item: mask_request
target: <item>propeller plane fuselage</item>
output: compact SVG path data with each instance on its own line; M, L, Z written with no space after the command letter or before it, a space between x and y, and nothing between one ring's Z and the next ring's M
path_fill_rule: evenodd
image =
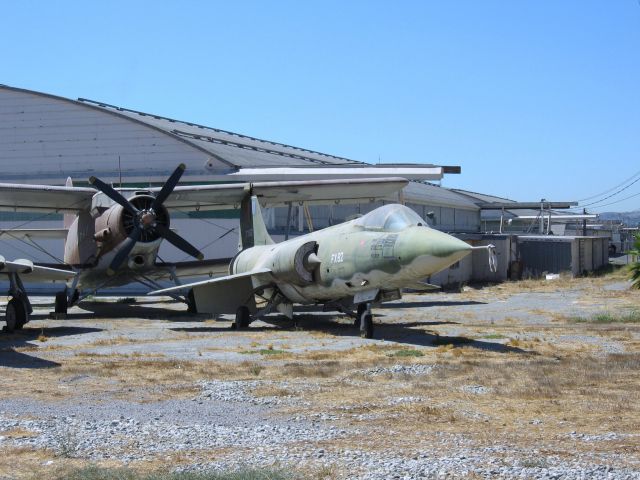
M80 267L78 284L88 288L104 285L106 280L110 287L130 283L133 275L154 268L162 239L166 239L180 249L200 260L204 257L200 251L170 229L170 215L163 203L175 188L186 166L180 163L159 192L155 195L150 191L131 189L115 189L94 176L88 181L100 191L92 197L90 210L79 213L70 226L65 244L64 262L69 265Z

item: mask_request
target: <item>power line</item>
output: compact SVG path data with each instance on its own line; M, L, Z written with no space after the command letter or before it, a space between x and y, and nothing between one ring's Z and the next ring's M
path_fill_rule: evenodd
M618 200L603 205L599 205L596 207L597 209L611 205L616 204L635 197L640 196L640 192L635 194L634 194Z
M620 193L633 185L639 181L640 181L640 177L639 177L629 184L613 193L613 194L607 196L599 200L587 204L581 205L581 207L585 207L597 204L610 198Z
M581 202L593 199L602 195L605 195L614 190L620 187L636 177L636 176L640 175L640 171L636 172L636 173L619 184L605 191L592 196L577 200L579 201L577 202Z

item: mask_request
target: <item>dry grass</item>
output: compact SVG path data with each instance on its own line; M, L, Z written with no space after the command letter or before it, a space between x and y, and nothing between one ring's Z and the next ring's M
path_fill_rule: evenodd
M20 438L33 437L38 435L38 433L20 427L16 427L8 430L0 430L0 434L5 437L10 438Z
M403 444L415 450L423 448L448 454L447 447L433 431L464 436L476 445L492 446L496 441L526 450L543 444L546 450L564 452L570 440L572 453L590 449L629 453L629 459L638 458L637 437L590 444L567 439L570 431L599 435L611 432L635 434L640 430L640 404L636 398L640 389L640 325L633 323L572 323L569 318L540 308L529 311L554 323L527 325L514 316L495 325L461 320L452 337L448 326L429 326L429 335L436 335L436 346L377 343L346 350L318 349L295 354L287 344L274 340L272 332L254 332L249 338L251 356L238 363L202 360L182 361L158 355L85 353L86 345L76 347L77 354L63 360L61 367L48 369L5 369L0 377L0 388L5 398L10 396L69 401L79 392L143 402L169 398L188 398L197 393L200 380L256 380L264 382L250 392L256 396L293 397L302 401L284 402L278 413L305 416L317 413L335 414L344 425L356 425L361 433L331 441L327 449L358 448L380 451ZM560 282L528 281L503 287L493 286L463 294L463 299L504 296L525 291L547 291L558 288L583 289L584 305L637 306L637 292L603 290L603 278L582 278ZM426 375L389 374L371 375L366 372L374 367L398 365L435 365L434 369ZM578 338L586 335L618 342L627 354L607 354L597 342L592 344L569 338L562 340L565 335ZM52 455L28 450L16 453L19 462L37 468ZM305 333L314 349L336 338L324 332ZM513 347L504 351L481 350L470 338L489 340L486 344ZM124 336L93 342L93 347L132 343ZM174 458L176 463L189 462L191 457ZM76 383L65 383L65 379L83 377ZM28 435L27 430L1 435ZM0 465L0 476L11 474ZM187 334L176 334L176 338L193 338ZM35 349L31 346L24 346L22 352Z

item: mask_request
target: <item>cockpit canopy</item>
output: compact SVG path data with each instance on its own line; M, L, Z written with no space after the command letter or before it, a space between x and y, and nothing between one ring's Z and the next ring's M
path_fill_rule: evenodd
M426 226L427 224L418 214L406 206L398 204L389 204L372 211L357 219L355 224L368 229L374 230L391 231L391 232L400 231L410 226Z

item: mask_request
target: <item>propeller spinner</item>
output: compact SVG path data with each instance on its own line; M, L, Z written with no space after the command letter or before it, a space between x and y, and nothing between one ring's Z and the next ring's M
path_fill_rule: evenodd
M107 271L107 275L113 275L117 269L126 259L141 237L148 240L162 237L181 250L199 260L205 258L201 252L183 238L168 228L168 215L162 203L167 199L179 181L186 167L184 164L180 164L170 176L152 202L140 202L136 205L128 200L119 192L109 185L94 176L90 177L89 182L104 194L123 207L128 218L128 222L132 227L128 236L113 259Z

